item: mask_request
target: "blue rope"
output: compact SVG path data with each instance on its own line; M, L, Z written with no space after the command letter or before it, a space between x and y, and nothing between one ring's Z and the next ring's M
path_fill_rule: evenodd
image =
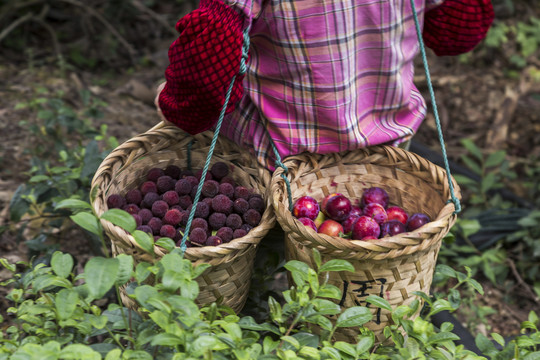
M192 222L200 196L202 188L210 163L211 158L213 154L217 140L231 94L237 76L235 75L231 78L231 82L226 93L225 100L220 113L216 126L207 157L201 175L197 190L186 226L184 232L180 247L183 253L187 248L186 243ZM244 74L247 70L246 62L248 58L249 42L249 27L244 30L244 41L242 49L242 54L240 62L239 74Z
M414 0L411 0L411 4L415 23L418 40L425 72L427 82L437 128L438 136L441 147L446 173L451 195L451 200L448 200L454 203L455 209L454 214L461 212L461 205L459 199L456 197L453 185L444 141L435 96L432 84L428 65L427 58L416 9Z

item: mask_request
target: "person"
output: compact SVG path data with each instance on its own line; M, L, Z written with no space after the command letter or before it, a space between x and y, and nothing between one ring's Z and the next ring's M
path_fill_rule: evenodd
M412 137L426 116L426 103L413 82L414 58L420 53L411 0L291 0L201 0L198 8L180 19L176 26L179 36L169 48L170 63L165 71L166 82L157 89L156 105L163 119L192 134L211 129L216 125L231 79L236 76L219 134L249 149L261 164L273 171L275 158L271 144L272 140L281 158L306 151L316 153L340 152L379 144L399 145ZM456 55L470 51L485 37L494 17L491 0L414 0L424 43L439 56ZM250 44L246 75L239 73L244 29L248 29Z

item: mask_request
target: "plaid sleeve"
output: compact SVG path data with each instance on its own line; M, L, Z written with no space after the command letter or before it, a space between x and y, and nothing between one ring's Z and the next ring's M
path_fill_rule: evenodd
M443 4L433 9L426 12L423 33L423 37L425 44L435 52L438 56L453 55L458 55L470 51L485 38L494 18L494 14L493 7L490 0L446 0Z
M243 92L242 81L242 76L238 75L242 50L243 36L243 17L230 7L217 0L201 0L199 8L184 17L177 23L176 28L180 34L179 38L173 42L169 50L169 57L170 63L165 72L166 84L159 96L159 105L165 118L190 134L195 134L209 129L215 125L225 100L225 95L233 75L237 76L227 108L227 113L233 111Z

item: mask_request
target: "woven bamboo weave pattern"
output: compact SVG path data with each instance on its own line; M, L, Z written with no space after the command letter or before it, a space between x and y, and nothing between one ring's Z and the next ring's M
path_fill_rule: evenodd
M224 138L218 137L211 164L220 161L230 166L232 176L238 184L253 189L262 195L267 204L259 225L250 230L246 236L218 246L188 247L184 256L196 264L207 263L213 266L197 279L200 287L200 293L197 299L199 304L207 304L223 298L223 303L237 311L241 309L246 299L258 244L276 222L267 192L271 176L267 170L259 166L255 158L245 150ZM130 189L138 186L144 181L147 171L154 167L163 168L172 164L186 169L188 165L188 145L193 143L189 154L193 170L197 170L203 168L214 133L208 131L194 136L189 135L178 128L161 123L146 132L130 139L115 149L101 164L92 181L91 201L96 214L100 215L107 211L106 199L108 195L115 193L123 195ZM113 256L122 253L132 255L136 263L143 261L152 262L162 257L167 251L158 246L154 246L155 256L146 252L138 245L133 237L120 228L105 220L101 220L105 233L111 239ZM128 306L135 306L124 292L123 301Z
M411 152L388 146L379 146L347 152L322 155L316 154L303 154L286 158L284 162L288 169L286 176L289 180L293 203L301 196L310 195L320 203L325 196L335 192L345 194L353 203L360 199L365 189L376 186L388 191L391 205L402 206L408 213L423 212L433 220L417 230L382 239L366 241L344 239L317 233L296 220L290 211L285 180L281 176L285 171L279 167L272 176L271 188L272 202L277 218L285 233L285 258L303 261L313 266L312 249L316 248L321 253L323 261L334 259L346 259L356 268L354 273L345 272L331 273L329 282L342 290L344 294L340 304L345 307L367 304L362 300L369 295L378 295L385 298L393 307L410 304L415 298L413 291L429 292L441 242L455 221L454 204L447 201L451 198L446 172L441 168ZM375 319L366 326L374 331L379 341L385 340L381 330L392 321L388 313L379 309L371 309ZM337 334L338 339L353 341L358 329L341 329ZM456 197L460 196L458 184L452 179Z

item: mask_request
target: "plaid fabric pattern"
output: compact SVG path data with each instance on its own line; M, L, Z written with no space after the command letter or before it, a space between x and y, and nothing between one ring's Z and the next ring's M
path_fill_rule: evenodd
M237 15L251 23L250 37L251 41L248 71L243 81L244 93L237 106L233 110L234 98L229 104L229 112L222 125L221 134L252 151L264 166L274 170L274 156L269 136L273 139L281 157L305 152L326 153L355 149L383 143L398 144L408 140L416 131L425 117L426 105L421 95L413 83L413 61L419 50L411 3L407 0L224 0ZM171 110L165 116L175 122L177 117L207 124L209 115L214 123L217 119L217 100L224 101L211 85L206 97L196 86L210 86L205 81L210 63L205 63L204 69L195 67L203 55L198 51L189 53L196 60L188 60L182 46L171 46L171 67L167 69L167 85L162 103ZM484 11L481 16L470 16L469 8L464 9L466 17L459 17L460 6L449 15L443 11L434 13L430 9L460 2L491 7L488 0L414 0L421 23L427 10L438 18L429 24L449 28L463 25L463 21L472 20L467 28L470 35L483 34L475 39L485 36L488 12ZM233 62L241 56L234 51L217 51L208 43L202 52L214 58L213 64ZM453 38L438 38L439 34L429 30L431 46L438 46L440 51L452 44ZM203 77L199 81L182 85L183 78L190 75ZM229 23L222 30L240 29L242 21L236 17L236 26ZM227 66L233 72L222 79L225 84L237 71L237 67ZM176 99L178 87L185 89L180 102ZM212 110L203 108L199 100L210 102ZM191 64L176 64L178 56ZM466 39L468 49L472 43L472 37ZM202 6L211 0L203 0ZM241 41L241 33L236 39Z
M210 129L216 122L225 100L225 95L233 76L238 74L243 42L243 35L242 30L243 18L230 7L219 1L211 0L202 0L198 9L185 16L177 23L176 28L181 35L171 46L169 50L170 64L166 70L165 75L167 82L159 97L159 104L164 116L170 121L189 133L194 134ZM243 94L242 76L238 75L233 88L227 109L227 113L232 112Z
M418 52L418 43L410 1L342 1L273 1L260 3L261 12L253 16L249 68L244 83L246 92L236 110L226 117L221 129L221 133L252 150L262 164L270 169L274 169L274 154L267 134L272 137L281 157L304 152L327 153L354 149L384 143L398 143L411 137L423 121L426 111L425 102L413 82L413 61ZM415 5L422 20L425 4L424 0L416 0ZM439 5L441 1L428 1L428 5Z

